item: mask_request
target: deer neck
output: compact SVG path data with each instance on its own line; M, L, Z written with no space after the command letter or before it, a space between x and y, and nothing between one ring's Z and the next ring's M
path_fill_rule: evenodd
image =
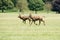
M23 16L19 15L19 18L22 19L22 17Z
M30 13L30 18L32 18L32 15Z

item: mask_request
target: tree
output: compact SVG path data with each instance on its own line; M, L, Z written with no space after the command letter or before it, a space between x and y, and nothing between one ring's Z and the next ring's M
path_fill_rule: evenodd
M50 10L51 12L52 7L52 4L51 4L53 0L42 0L45 4L44 3L44 7L47 12L48 14Z
M16 7L17 1L18 0L10 0L13 2L14 6L15 7Z
M27 3L26 0L18 0L16 6L18 8L19 12L22 12L26 11L27 7Z
M12 0L0 0L0 11L1 9L3 13L6 9L12 9L14 5L13 4L11 1Z
M52 3L53 8L51 9L54 11L56 11L56 13L60 13L60 0L54 0Z
M48 14L50 10L51 11L52 8L52 4L50 3L46 3L44 9L45 7L45 9L47 12Z
M7 6L6 2L5 4L6 0L0 0L1 4L0 2L0 8L2 11L3 13L6 8L5 6Z
M54 0L41 0L45 3L49 2L49 3L53 1Z
M36 11L43 10L43 4L42 0L27 0L28 4L28 8L33 11L35 11L36 14L38 12Z
M18 0L16 6L17 7L19 12L22 12L23 10L23 4L21 0Z
M7 2L6 2L8 6L6 6L8 10L9 9L13 9L14 5L12 1L11 0L7 0Z
M22 4L23 3L18 2L16 6L19 10L19 12L22 12L23 11Z

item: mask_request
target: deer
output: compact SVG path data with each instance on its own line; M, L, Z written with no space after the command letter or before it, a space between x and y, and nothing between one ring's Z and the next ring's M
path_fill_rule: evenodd
M34 21L34 24L37 25L35 22L38 21L39 21L39 26L42 21L45 26L45 22L44 17L46 16L42 16L34 15L34 16L30 13L29 17L32 19L31 25Z
M26 20L28 20L30 25L31 20L29 16L25 15L23 15L19 14L18 18L19 18L24 22L22 23L26 23Z

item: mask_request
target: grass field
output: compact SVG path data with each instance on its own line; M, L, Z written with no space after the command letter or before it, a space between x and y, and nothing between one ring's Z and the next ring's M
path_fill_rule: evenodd
M15 13L11 14L13 13L9 14L11 13L1 13L0 16L0 40L60 40L60 14L41 14L39 15L44 15L45 16L46 26L42 25L44 24L42 22L41 25L33 25L35 24L29 25L28 20L26 24L22 23L22 19L21 21L18 17L17 19L18 14L13 14ZM36 21L36 23L37 23L37 22Z

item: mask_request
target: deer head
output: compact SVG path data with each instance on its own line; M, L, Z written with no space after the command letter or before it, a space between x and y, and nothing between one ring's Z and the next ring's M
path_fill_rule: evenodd
M19 14L18 18L22 17L21 16L21 14Z

